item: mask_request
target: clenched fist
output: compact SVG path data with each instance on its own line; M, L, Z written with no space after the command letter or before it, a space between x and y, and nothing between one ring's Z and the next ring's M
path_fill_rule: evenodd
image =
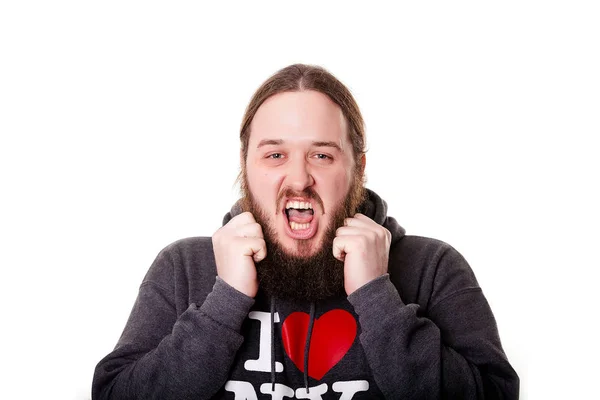
M358 213L352 218L347 218L343 226L337 229L335 238L333 242L333 254L336 259L344 262L344 281L345 291L349 295L362 286L374 279L387 273L390 246L391 242L391 233L384 227L362 214Z
M231 219L227 224L222 227L212 236L212 240L218 276L231 286L250 297L255 297L258 290L258 283L256 269L254 263L263 260L266 256L266 245L261 227L250 212L244 212Z

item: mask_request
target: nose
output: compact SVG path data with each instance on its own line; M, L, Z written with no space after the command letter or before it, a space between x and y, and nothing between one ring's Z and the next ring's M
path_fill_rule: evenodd
M288 164L289 168L287 176L287 186L291 187L295 191L301 192L308 187L314 185L314 179L311 174L309 162L303 158L298 158Z

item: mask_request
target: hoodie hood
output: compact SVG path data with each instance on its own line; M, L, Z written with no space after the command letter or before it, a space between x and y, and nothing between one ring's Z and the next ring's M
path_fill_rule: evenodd
M405 235L405 229L399 225L397 221L394 218L387 215L387 203L378 195L373 191L367 188L367 200L361 204L358 211L389 230L392 235L391 243L393 244ZM242 213L241 203L241 199L234 204L229 212L224 216L222 224L225 225L234 217Z

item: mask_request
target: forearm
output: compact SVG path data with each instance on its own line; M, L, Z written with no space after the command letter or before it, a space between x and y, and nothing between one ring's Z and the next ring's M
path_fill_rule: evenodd
M517 398L518 394L507 380L512 370L502 354L498 354L497 345L494 341L495 334L486 331L495 329L495 324L486 323L485 316L473 325L474 331L463 332L455 338L452 332L446 332L430 319L418 315L419 306L415 304L405 305L386 274L359 289L348 298L359 316L361 328L360 340L374 375L375 380L387 398L420 399L458 398L465 399L483 398L483 394L489 394L488 398ZM460 307L456 307L456 314L447 317L455 323L461 325ZM464 342L466 336L471 336L466 342L473 341L470 350ZM470 359L470 352L480 355Z
M145 340L139 340L134 333L140 329L126 329L115 350L99 363L94 377L93 390L94 399L179 399L191 396L195 398L209 398L225 384L232 362L244 339L240 333L241 325L254 301L241 294L222 282L217 281L213 291L199 308L193 304L177 319L170 333L163 337L155 347L149 349ZM144 331L150 330L148 326L142 326Z

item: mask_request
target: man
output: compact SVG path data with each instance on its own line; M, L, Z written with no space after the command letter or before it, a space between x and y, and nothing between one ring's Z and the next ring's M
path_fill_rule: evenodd
M445 243L431 239L405 235L404 229L386 213L387 205L378 195L364 187L365 149L364 125L360 111L348 89L323 68L294 64L276 73L257 90L246 111L241 128L241 199L224 218L223 226L210 238L190 238L173 243L159 254L144 280L129 319L116 348L96 366L93 385L93 399L392 399L518 399L519 380L502 350L494 317L469 265L458 252Z

